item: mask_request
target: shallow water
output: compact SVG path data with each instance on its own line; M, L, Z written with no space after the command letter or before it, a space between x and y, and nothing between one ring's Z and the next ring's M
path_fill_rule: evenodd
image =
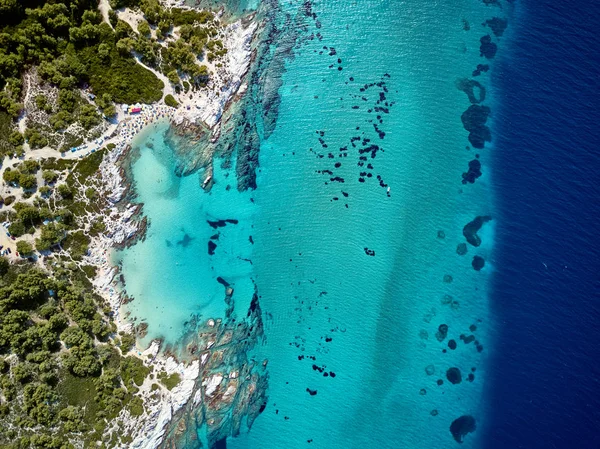
M176 160L163 137L168 125L164 124L148 129L137 137L133 144L139 153L132 170L138 202L143 203L143 212L150 224L145 239L117 255L126 281L126 293L135 300L125 306L125 312L136 318L135 323L145 322L149 324L148 333L141 344L148 344L152 339L159 338L172 346L189 330L192 319L196 317L202 321L224 316L226 307L223 300L225 295L224 286L216 280L219 276L235 287L240 310L247 309L254 291L250 275L253 266L249 260L252 251L248 236L255 208L250 200L251 192L239 193L235 187L235 180L217 164L214 175L215 185L208 195L201 187L203 181L198 174L179 178L175 174ZM236 218L240 223L214 228L208 221ZM208 241L216 242L215 256L208 255Z
M284 73L276 131L262 141L256 191L240 193L235 189L234 170L216 170L216 187L208 194L201 189L198 175L176 179L171 152L161 142L160 131L140 139L140 157L134 166L135 187L151 224L146 240L123 252L123 269L128 293L136 299L126 309L149 324L148 339L159 337L175 343L193 315L211 319L224 314L223 287L217 280L218 275L235 284L236 309L245 311L255 282L265 317L266 342L258 352L270 361L269 404L250 432L228 441L232 448L363 447L449 447L455 443L449 430L451 422L462 415L473 415L479 424L486 422L482 394L486 376L485 357L492 344L486 285L493 268L489 260L479 273L470 266L474 254L488 259L493 245L493 222L481 229L482 245L459 257L455 248L464 241L462 227L476 216L492 213L487 151L470 149L460 116L470 105L467 95L456 88L456 79L470 77L477 64L487 62L480 55L479 38L490 31L480 25L485 19L501 12L474 0L436 2L363 0L354 2L334 1L314 3L316 18L303 15L300 2L281 3L282 15L301 16L301 39ZM214 256L208 256L207 244L214 231L206 220L235 219L238 223L224 227ZM481 153L484 175L473 184L462 185L461 176L476 153ZM453 386L446 378L447 368L459 367L463 381ZM463 447L477 447L478 432L466 436ZM435 336L441 324L448 326L448 336L440 341ZM463 343L460 336L474 335L477 342ZM478 80L489 89L488 75L483 74ZM144 147L143 139L153 139L154 149ZM447 346L451 338L458 343L454 351Z

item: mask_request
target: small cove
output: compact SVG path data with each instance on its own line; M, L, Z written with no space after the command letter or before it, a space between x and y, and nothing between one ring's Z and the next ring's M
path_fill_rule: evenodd
M130 248L118 253L115 258L121 266L125 278L127 294L135 300L125 305L124 312L129 314L135 325L144 322L149 324L147 336L141 340L145 346L153 339L162 339L168 344L174 345L188 331L195 318L205 321L211 318L222 318L225 313L225 288L217 279L222 278L235 289L235 299L241 307L247 309L254 290L250 276L252 272L251 253L251 221L255 208L251 200L251 192L239 193L235 187L235 179L216 162L214 175L215 183L210 192L205 192L201 187L202 180L199 174L181 177L175 175L176 160L164 137L169 124L162 124L148 128L138 135L132 145L137 153L132 172L137 202L143 203L143 213L148 219L149 225L145 238ZM209 254L209 241L216 245L213 256ZM219 220L237 220L220 226Z

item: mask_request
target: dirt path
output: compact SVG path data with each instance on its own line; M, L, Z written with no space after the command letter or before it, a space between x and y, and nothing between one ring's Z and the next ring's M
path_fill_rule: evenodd
M100 0L99 3L98 8L101 13L104 22L108 23L111 27L112 29L112 24L110 23L109 16L109 10L111 10L111 8L108 0Z

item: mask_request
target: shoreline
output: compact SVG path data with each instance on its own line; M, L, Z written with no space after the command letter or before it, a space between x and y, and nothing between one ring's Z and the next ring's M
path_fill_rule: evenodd
M162 104L140 105L141 111L135 115L126 115L122 105L118 105L118 121L115 129L97 140L103 146L114 144L114 148L108 151L101 164L98 175L108 208L103 214L107 231L92 239L85 262L96 267L98 271L92 282L96 291L110 306L117 331L136 334L134 324L128 320L121 308L126 298L125 290L119 287L120 266L111 262L111 253L116 248L134 244L146 231L147 221L141 214L142 205L130 202L131 181L124 172L122 165L132 148L132 143L144 132L165 122L172 126L186 122L207 126L212 132L212 138L219 139L222 112L245 93L243 80L250 68L253 53L252 43L259 27L255 20L244 26L248 19L242 19L226 26L227 48L232 49L227 56L227 70L221 70L206 88L186 94L186 99L176 98L181 102L177 109ZM160 445L174 415L192 399L201 367L208 363L208 353L198 353L186 361L179 361L177 356L166 349L162 340L152 340L147 348L140 347L136 336L136 344L127 354L140 358L146 366L154 367L156 373L164 371L169 375L177 373L181 381L171 390L162 387L159 400L153 397L152 386L155 382L149 377L145 379L139 394L147 409L140 417L134 417L125 409L121 411L119 417L123 419L123 428L132 436L133 441L129 447L153 449ZM208 319L201 327L214 325L215 319ZM208 384L217 389L212 375ZM82 149L89 151L86 155L93 151L84 145ZM200 379L199 384L206 385L205 379ZM199 386L195 396L199 396L200 390Z

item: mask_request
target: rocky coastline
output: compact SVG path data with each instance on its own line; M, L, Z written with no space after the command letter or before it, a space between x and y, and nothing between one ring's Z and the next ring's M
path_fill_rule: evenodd
M135 348L128 353L141 359L154 373L163 372L170 376L175 374L180 380L173 389L156 388L155 375L147 376L137 394L143 401L144 413L134 417L127 409L121 410L113 430L131 436L131 442L127 447L150 449L158 447L179 447L195 435L196 426L205 425L208 431L207 447L213 447L219 439L240 433L244 421L249 427L264 407L267 378L266 361L256 361L248 354L262 337L262 318L257 294L243 323L229 317L212 319L197 325L187 338L185 348L168 348L159 340L153 341L147 349ZM214 157L224 155L218 152L224 114L230 117L243 109L239 106L249 88L244 82L256 60L255 37L263 32L265 23L259 29L255 14L227 26L227 47L236 49L228 55L229 64L221 74L226 80L218 95L195 99L197 107L181 107L170 116L171 126L166 135L171 147L187 160L192 159L193 163L179 168L179 175L184 176L200 169L210 176ZM129 300L122 288L121 269L110 260L111 251L128 247L143 239L150 224L143 214L143 204L134 204L135 193L131 175L128 171L135 150L128 141L107 152L97 174L99 195L106 202L102 216L106 231L92 240L85 262L98 268L93 283L96 290L110 304L118 331L137 334L138 330L123 314L121 306ZM233 309L232 292L226 292L226 299ZM238 418L225 418L232 413Z

